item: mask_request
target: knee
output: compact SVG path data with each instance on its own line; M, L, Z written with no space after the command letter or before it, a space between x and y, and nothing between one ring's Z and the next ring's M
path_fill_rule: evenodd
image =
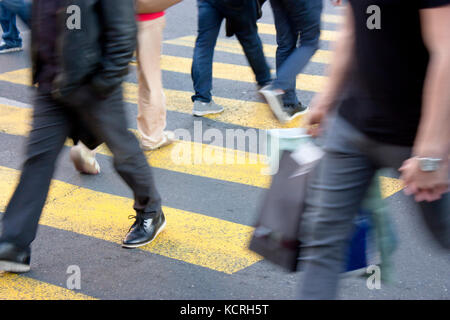
M213 53L217 38L217 35L207 31L208 32L199 32L196 40L195 49L195 54L199 54L200 53L208 55L212 55Z

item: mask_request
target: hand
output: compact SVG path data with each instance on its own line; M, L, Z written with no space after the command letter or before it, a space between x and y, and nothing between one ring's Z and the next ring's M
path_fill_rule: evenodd
M440 199L443 194L449 191L449 171L448 160L442 162L441 166L437 171L429 172L425 172L420 169L418 158L410 158L404 162L402 166L399 170L402 173L401 178L405 184L405 194L410 195L414 194L416 202L426 201L431 202Z
M322 133L322 129L321 127L322 123L328 112L330 108L330 104L326 98L322 95L316 95L313 99L310 106L310 111L307 116L306 125L308 126L307 133L312 136L316 137Z

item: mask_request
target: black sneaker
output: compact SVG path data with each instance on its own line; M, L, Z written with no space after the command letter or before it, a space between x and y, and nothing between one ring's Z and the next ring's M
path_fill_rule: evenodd
M136 219L122 243L122 247L127 248L135 248L146 245L154 240L157 236L164 228L166 224L165 217L162 211L161 212L152 214L148 218L144 218L143 215L138 213L136 216L130 216L130 219Z
M25 250L19 248L13 244L5 242L0 243L0 271L10 272L17 273L22 273L30 271L30 259L31 251L29 248Z
M296 105L284 105L284 111L288 116L288 121L290 121L303 114L309 111L309 107L304 105L300 102Z

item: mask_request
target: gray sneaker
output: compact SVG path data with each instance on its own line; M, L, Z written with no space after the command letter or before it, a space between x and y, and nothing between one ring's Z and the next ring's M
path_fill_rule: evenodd
M194 103L193 111L193 115L196 116L202 116L210 114L216 114L220 113L224 111L224 108L213 101L212 101L208 103L197 100Z

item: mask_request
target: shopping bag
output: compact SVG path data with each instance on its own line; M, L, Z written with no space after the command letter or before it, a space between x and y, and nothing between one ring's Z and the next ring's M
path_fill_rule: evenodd
M363 210L360 210L357 217L354 222L354 231L352 236L347 254L346 266L344 271L349 272L367 268L369 259L368 255L369 241L369 234L371 230L371 226L369 217L370 213Z
M314 172L317 162L304 164L299 164L292 156L292 151L284 151L282 154L278 171L273 177L271 185L264 198L260 208L257 222L250 243L249 248L266 259L292 272L296 272L299 252L299 241L298 236L299 228L304 206L308 181Z
M384 174L382 169L376 175L365 199L362 206L364 209L370 212L370 222L372 226L375 245L379 256L382 281L386 283L392 283L394 278L394 268L393 255L397 248L398 242L393 222L390 216L390 213L386 203L381 193L380 182L380 176Z

